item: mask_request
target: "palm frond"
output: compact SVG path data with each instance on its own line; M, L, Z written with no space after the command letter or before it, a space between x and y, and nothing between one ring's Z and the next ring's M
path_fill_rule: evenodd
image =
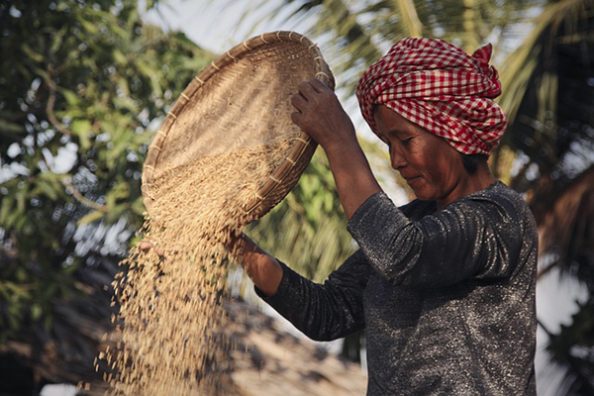
M583 37L584 33L591 34L591 32L579 32L576 27L580 24L576 21L576 16L585 15L587 0L569 0L552 3L545 7L540 15L536 18L532 29L515 52L508 57L502 68L501 77L503 88L503 94L499 102L505 110L511 125L515 122L519 109L525 98L528 87L536 77L537 65L545 66L551 66L552 61L552 51L555 46L554 40L560 32L559 28L564 23L569 29L567 33ZM541 97L545 95L550 97L547 90L544 86L540 99L544 108L540 109L540 115L555 109L546 107L552 105L551 100ZM549 67L539 72L543 75L551 71ZM551 85L552 81L544 82Z
M531 208L539 225L539 255L550 254L556 259L538 275L541 276L552 268L558 266L565 273L570 273L583 282L589 283L589 287L594 288L594 165L577 177L566 187L562 189L553 183L543 181L530 197Z
M404 26L404 30L407 31L408 35L415 37L421 36L423 32L423 25L419 18L416 8L412 0L394 0L393 3L395 4L394 9L398 11L399 16L400 14L401 21Z

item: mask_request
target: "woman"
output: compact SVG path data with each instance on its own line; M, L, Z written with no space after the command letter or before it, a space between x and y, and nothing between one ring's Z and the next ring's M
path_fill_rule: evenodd
M537 237L533 217L521 197L492 176L486 163L489 152L498 144L505 127L505 116L493 99L501 93L496 70L488 65L492 47L483 47L471 56L445 41L410 37L395 44L390 51L365 72L356 90L362 113L374 132L388 144L392 165L406 180L418 199L398 209L379 188L355 136L354 128L332 91L317 80L304 82L291 101L296 110L292 120L321 145L327 155L343 208L349 219L348 229L361 248L321 285L311 283L244 237L237 243L243 250L242 262L261 297L308 336L321 341L335 339L365 328L369 377L368 395L434 394L535 395L533 359L535 346L535 278Z

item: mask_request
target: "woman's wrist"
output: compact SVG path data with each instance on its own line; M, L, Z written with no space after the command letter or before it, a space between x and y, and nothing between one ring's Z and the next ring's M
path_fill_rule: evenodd
M354 127L351 121L347 118L344 123L341 123L340 126L336 126L333 128L331 133L322 134L318 137L314 137L319 145L323 148L326 153L331 152L340 152L346 149L354 150L353 149L359 148Z
M264 294L268 296L272 296L277 293L279 287L282 280L283 274L282 268L276 259L268 255L262 255L258 257L248 258L248 264L245 268L248 275L259 290Z
M353 138L345 139L335 139L322 145L321 145L330 161L334 161L353 157L359 158L364 157L363 151L357 141L355 136L353 134Z
M259 289L266 295L271 296L276 293L283 277L283 269L278 261L259 247L246 235L242 233L231 237L227 245L229 252L238 262L242 267L245 272Z
M258 289L268 296L275 295L283 277L283 269L276 259L260 248L246 236L242 235L239 241L240 259L242 267Z

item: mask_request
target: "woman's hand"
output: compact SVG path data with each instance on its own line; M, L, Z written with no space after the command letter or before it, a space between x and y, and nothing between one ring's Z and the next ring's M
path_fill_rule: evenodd
M326 152L335 181L340 200L347 216L350 219L356 210L368 197L381 190L357 141L353 124L339 102L333 91L318 80L303 81L299 86L299 93L292 97L291 101L297 112L292 114L292 121L314 139Z
M327 151L337 147L354 142L356 143L355 131L352 122L344 110L333 91L317 79L302 82L298 88L300 92L292 96L291 101L293 106L297 111L291 114L293 122L297 125Z
M232 236L227 246L232 256L236 257L248 275L259 289L265 294L269 296L274 295L277 291L283 276L283 271L276 259L257 246L249 237L242 233L237 236Z

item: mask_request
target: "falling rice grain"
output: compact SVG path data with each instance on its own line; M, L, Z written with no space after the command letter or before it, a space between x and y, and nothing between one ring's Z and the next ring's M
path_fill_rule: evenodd
M144 226L144 243L132 248L127 259L121 263L128 271L117 276L113 283L115 290L115 301L119 307L118 315L114 318L118 345L114 354L106 354L106 366L111 368L108 393L115 395L198 395L218 393L220 375L224 371L230 345L224 334L225 313L222 307L229 256L225 247L231 236L238 234L248 220L243 208L252 201L262 184L283 159L289 145L289 140L281 140L275 143L205 158L192 164L169 170L156 179L151 186L156 198L150 208L151 217L146 219Z

